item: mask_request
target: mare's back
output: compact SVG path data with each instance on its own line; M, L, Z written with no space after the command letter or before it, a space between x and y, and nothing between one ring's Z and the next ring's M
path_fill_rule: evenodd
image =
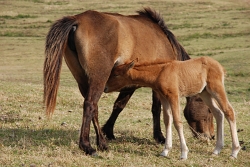
M87 42L89 50L93 50L95 51L100 45L100 49L114 52L115 59L120 58L121 61L131 59L129 60L139 58L141 62L150 62L158 60L172 60L177 58L174 52L171 44L167 36L156 22L145 15L134 15L126 16L118 14L110 13L103 13L95 11L87 11L77 16L79 21L80 19L83 23L82 26L82 30L89 31L84 34L90 34L92 35L85 39L92 40ZM90 44L94 44L95 48L92 49ZM112 47L108 47L109 43L113 43Z

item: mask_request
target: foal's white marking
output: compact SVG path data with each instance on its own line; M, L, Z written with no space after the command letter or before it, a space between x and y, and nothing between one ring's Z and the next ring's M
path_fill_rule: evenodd
M172 129L173 117L172 112L170 108L169 102L163 97L161 97L161 102L163 107L164 125L165 123L166 135L165 144L163 152L159 155L166 157L168 157L167 156L169 152L172 148ZM187 157L188 151L189 151L187 146L186 143L183 131L183 126L181 120L177 120L178 122L176 125L176 121L174 124L179 136L181 147L181 154L180 159L187 159ZM179 112L179 104L177 112ZM180 103L179 101L178 104Z
M166 132L165 146L163 152L161 153L161 157L162 156L166 157L167 156L169 151L171 150L172 146L172 125L173 121L172 112L170 109L170 107L168 101L163 98L161 100L163 108L163 113L164 121Z

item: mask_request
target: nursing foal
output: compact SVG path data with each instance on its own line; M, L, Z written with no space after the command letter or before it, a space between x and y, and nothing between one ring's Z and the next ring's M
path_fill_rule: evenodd
M181 149L181 159L187 159L188 149L183 132L183 127L180 115L180 97L186 97L198 94L209 107L212 111L217 123L217 137L216 146L213 152L215 155L219 154L224 144L224 114L230 126L232 141L232 150L231 157L236 158L240 148L237 134L235 114L233 109L228 101L224 86L224 69L218 62L211 58L207 57L199 57L201 58L192 59L185 61L178 61L158 62L143 64L137 64L133 61L122 65L114 66L109 79L106 84L105 92L110 92L119 90L125 86L131 85L131 86L135 85L149 87L158 92L163 106L163 113L166 130L166 138L164 150L161 154L163 156L167 156L172 146L172 133L171 124L173 122L179 136ZM170 106L171 110L168 110Z

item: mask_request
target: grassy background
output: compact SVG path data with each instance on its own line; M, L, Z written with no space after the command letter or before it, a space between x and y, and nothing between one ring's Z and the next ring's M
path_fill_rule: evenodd
M103 1L93 0L82 1L78 0L0 0L0 141L0 166L164 166L250 166L250 111L250 14L250 2L246 0L208 0L135 0L117 1L107 0ZM77 14L89 9L110 12L118 12L124 14L134 14L135 11L147 6L151 7L162 14L168 27L177 37L180 42L192 57L207 55L219 61L227 71L227 75L225 83L229 99L236 111L238 129L242 130L238 135L244 149L239 152L238 159L234 161L228 159L231 149L231 140L228 125L225 121L225 147L219 156L213 157L211 153L215 145L215 141L206 142L194 139L185 120L184 123L185 127L184 132L190 152L186 161L179 161L180 151L177 133L173 129L173 148L168 158L159 157L164 145L156 144L152 137L151 90L146 88L137 90L124 111L119 117L115 126L115 133L117 140L109 142L109 151L99 152L99 157L94 158L84 155L82 151L78 149L79 130L81 125L83 99L71 74L64 63L62 72L56 111L52 120L46 120L42 103L43 91L42 71L44 58L44 49L45 37L51 24L63 16ZM103 94L99 104L99 119L102 126L111 113L113 103L118 93ZM95 134L92 126L90 138L93 146L95 147ZM185 99L182 99L182 109L185 104Z

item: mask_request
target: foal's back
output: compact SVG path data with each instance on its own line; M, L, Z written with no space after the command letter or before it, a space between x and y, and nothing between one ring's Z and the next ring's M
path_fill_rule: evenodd
M182 96L191 96L202 92L203 88L204 89L208 82L212 82L216 79L218 79L223 82L224 78L224 70L222 66L215 60L209 57L201 57L192 59L185 61L173 61L167 66L166 70L167 76L166 76L170 82L166 82L171 86L176 88L178 85L179 93Z

